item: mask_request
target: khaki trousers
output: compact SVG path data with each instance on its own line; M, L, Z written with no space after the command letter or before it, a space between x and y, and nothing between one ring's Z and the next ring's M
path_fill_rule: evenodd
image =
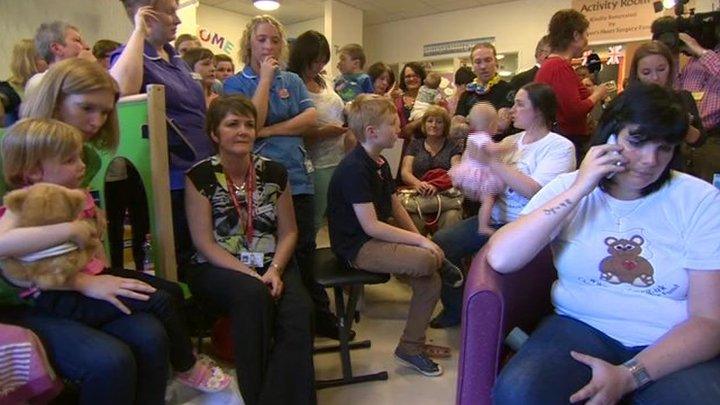
M398 350L409 355L421 354L425 340L425 333L435 307L440 297L441 281L435 259L429 250L415 246L386 242L375 239L371 239L362 246L353 264L356 268L375 273L392 274L401 281L410 285L413 292L405 328L398 345Z

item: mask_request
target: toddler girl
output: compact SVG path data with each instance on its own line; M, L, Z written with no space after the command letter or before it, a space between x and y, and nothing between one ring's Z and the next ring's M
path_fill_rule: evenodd
M489 235L494 232L494 228L490 226L491 211L497 195L505 189L505 183L489 168L489 159L494 156L509 152L492 141L491 135L497 131L498 117L495 109L490 103L478 103L473 106L467 118L467 126L469 133L467 137L465 150L460 163L450 169L449 174L453 181L453 185L462 190L467 198L481 202L478 218L478 233ZM460 129L466 124L454 121L453 125Z

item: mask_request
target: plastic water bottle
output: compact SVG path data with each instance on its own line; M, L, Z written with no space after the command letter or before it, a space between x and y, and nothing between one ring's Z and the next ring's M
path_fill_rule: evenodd
M142 271L147 274L155 276L155 272L153 256L153 250L152 246L151 235L147 234L143 243L143 249L144 257L142 265Z

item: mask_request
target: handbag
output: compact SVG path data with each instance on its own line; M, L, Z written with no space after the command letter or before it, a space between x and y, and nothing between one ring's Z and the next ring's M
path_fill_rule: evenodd
M421 196L417 190L410 188L399 189L397 192L403 207L410 213L415 213L421 218L423 218L427 226L432 226L438 222L442 213L451 210L461 210L464 197L460 191L451 187L449 189L439 192L432 196ZM432 218L428 222L427 217Z
M452 180L448 173L445 169L440 168L436 168L427 171L420 180L428 183L432 185L439 191L444 191L450 189L452 186Z

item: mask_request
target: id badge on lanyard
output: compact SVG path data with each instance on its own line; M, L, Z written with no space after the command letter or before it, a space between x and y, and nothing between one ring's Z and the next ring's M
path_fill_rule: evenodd
M260 252L240 252L240 261L250 267L256 268L260 268L264 267L264 253Z
M238 215L238 219L241 221L245 213L245 231L246 249L250 249L252 244L254 233L253 223L254 213L253 195L255 187L255 172L253 163L251 160L247 173L244 188L240 188L236 187L230 176L226 172L225 174L229 195ZM248 251L246 252L241 252L240 257L241 262L251 267L264 267L264 253ZM244 210L241 205L237 193L239 191L245 191Z

